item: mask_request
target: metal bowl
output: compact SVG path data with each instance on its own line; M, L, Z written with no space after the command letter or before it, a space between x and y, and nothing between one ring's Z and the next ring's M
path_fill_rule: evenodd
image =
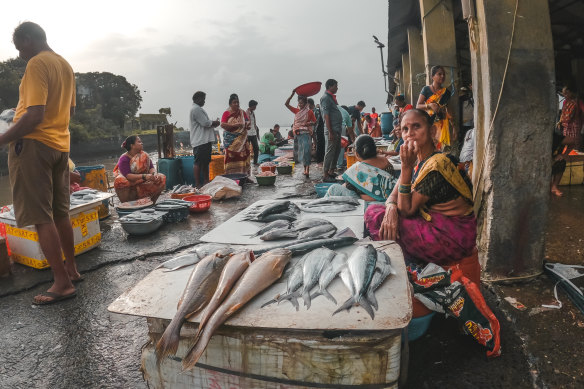
M133 235L146 235L154 232L162 226L163 222L162 216L153 220L148 222L121 222L122 227L128 234Z

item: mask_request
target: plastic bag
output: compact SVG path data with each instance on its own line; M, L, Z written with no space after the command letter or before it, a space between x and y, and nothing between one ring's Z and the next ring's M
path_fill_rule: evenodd
M238 197L242 194L242 189L234 180L220 176L216 176L212 181L200 188L200 193L211 195L213 200L217 200L228 199L234 197Z

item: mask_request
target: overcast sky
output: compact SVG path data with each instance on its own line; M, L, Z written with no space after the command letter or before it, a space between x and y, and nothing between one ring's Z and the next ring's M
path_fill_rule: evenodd
M68 60L76 72L105 71L125 76L129 82L138 85L143 99L140 113L157 113L159 108L171 106L172 112L171 121L186 128L193 93L199 89L207 93L206 109L211 118L219 117L227 107L230 93L238 93L243 108L251 98L259 101L256 115L259 127L271 127L275 123L289 125L293 118L283 105L293 88L305 82L323 81L322 95L326 78L339 80L338 103L350 105L362 99L367 103L366 112L373 106L383 112L385 96L379 51L373 42L372 35L387 43L387 0L312 0L281 1L275 0L176 0L156 1L104 0L97 2L54 0L32 0L3 12L0 27L0 61L19 55L12 44L12 31L21 21L34 21L46 30L49 46Z

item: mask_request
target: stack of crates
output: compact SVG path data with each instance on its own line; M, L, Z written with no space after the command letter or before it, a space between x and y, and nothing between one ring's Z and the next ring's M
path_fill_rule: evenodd
M217 176L223 175L225 173L224 160L224 155L212 155L211 159L212 159L210 164L209 167L209 180L211 181Z

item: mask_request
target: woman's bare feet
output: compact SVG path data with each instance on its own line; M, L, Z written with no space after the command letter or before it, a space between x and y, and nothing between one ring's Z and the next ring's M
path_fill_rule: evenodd
M563 192L560 191L557 187L553 186L552 185L551 192L552 194L558 197L559 197L563 196Z

